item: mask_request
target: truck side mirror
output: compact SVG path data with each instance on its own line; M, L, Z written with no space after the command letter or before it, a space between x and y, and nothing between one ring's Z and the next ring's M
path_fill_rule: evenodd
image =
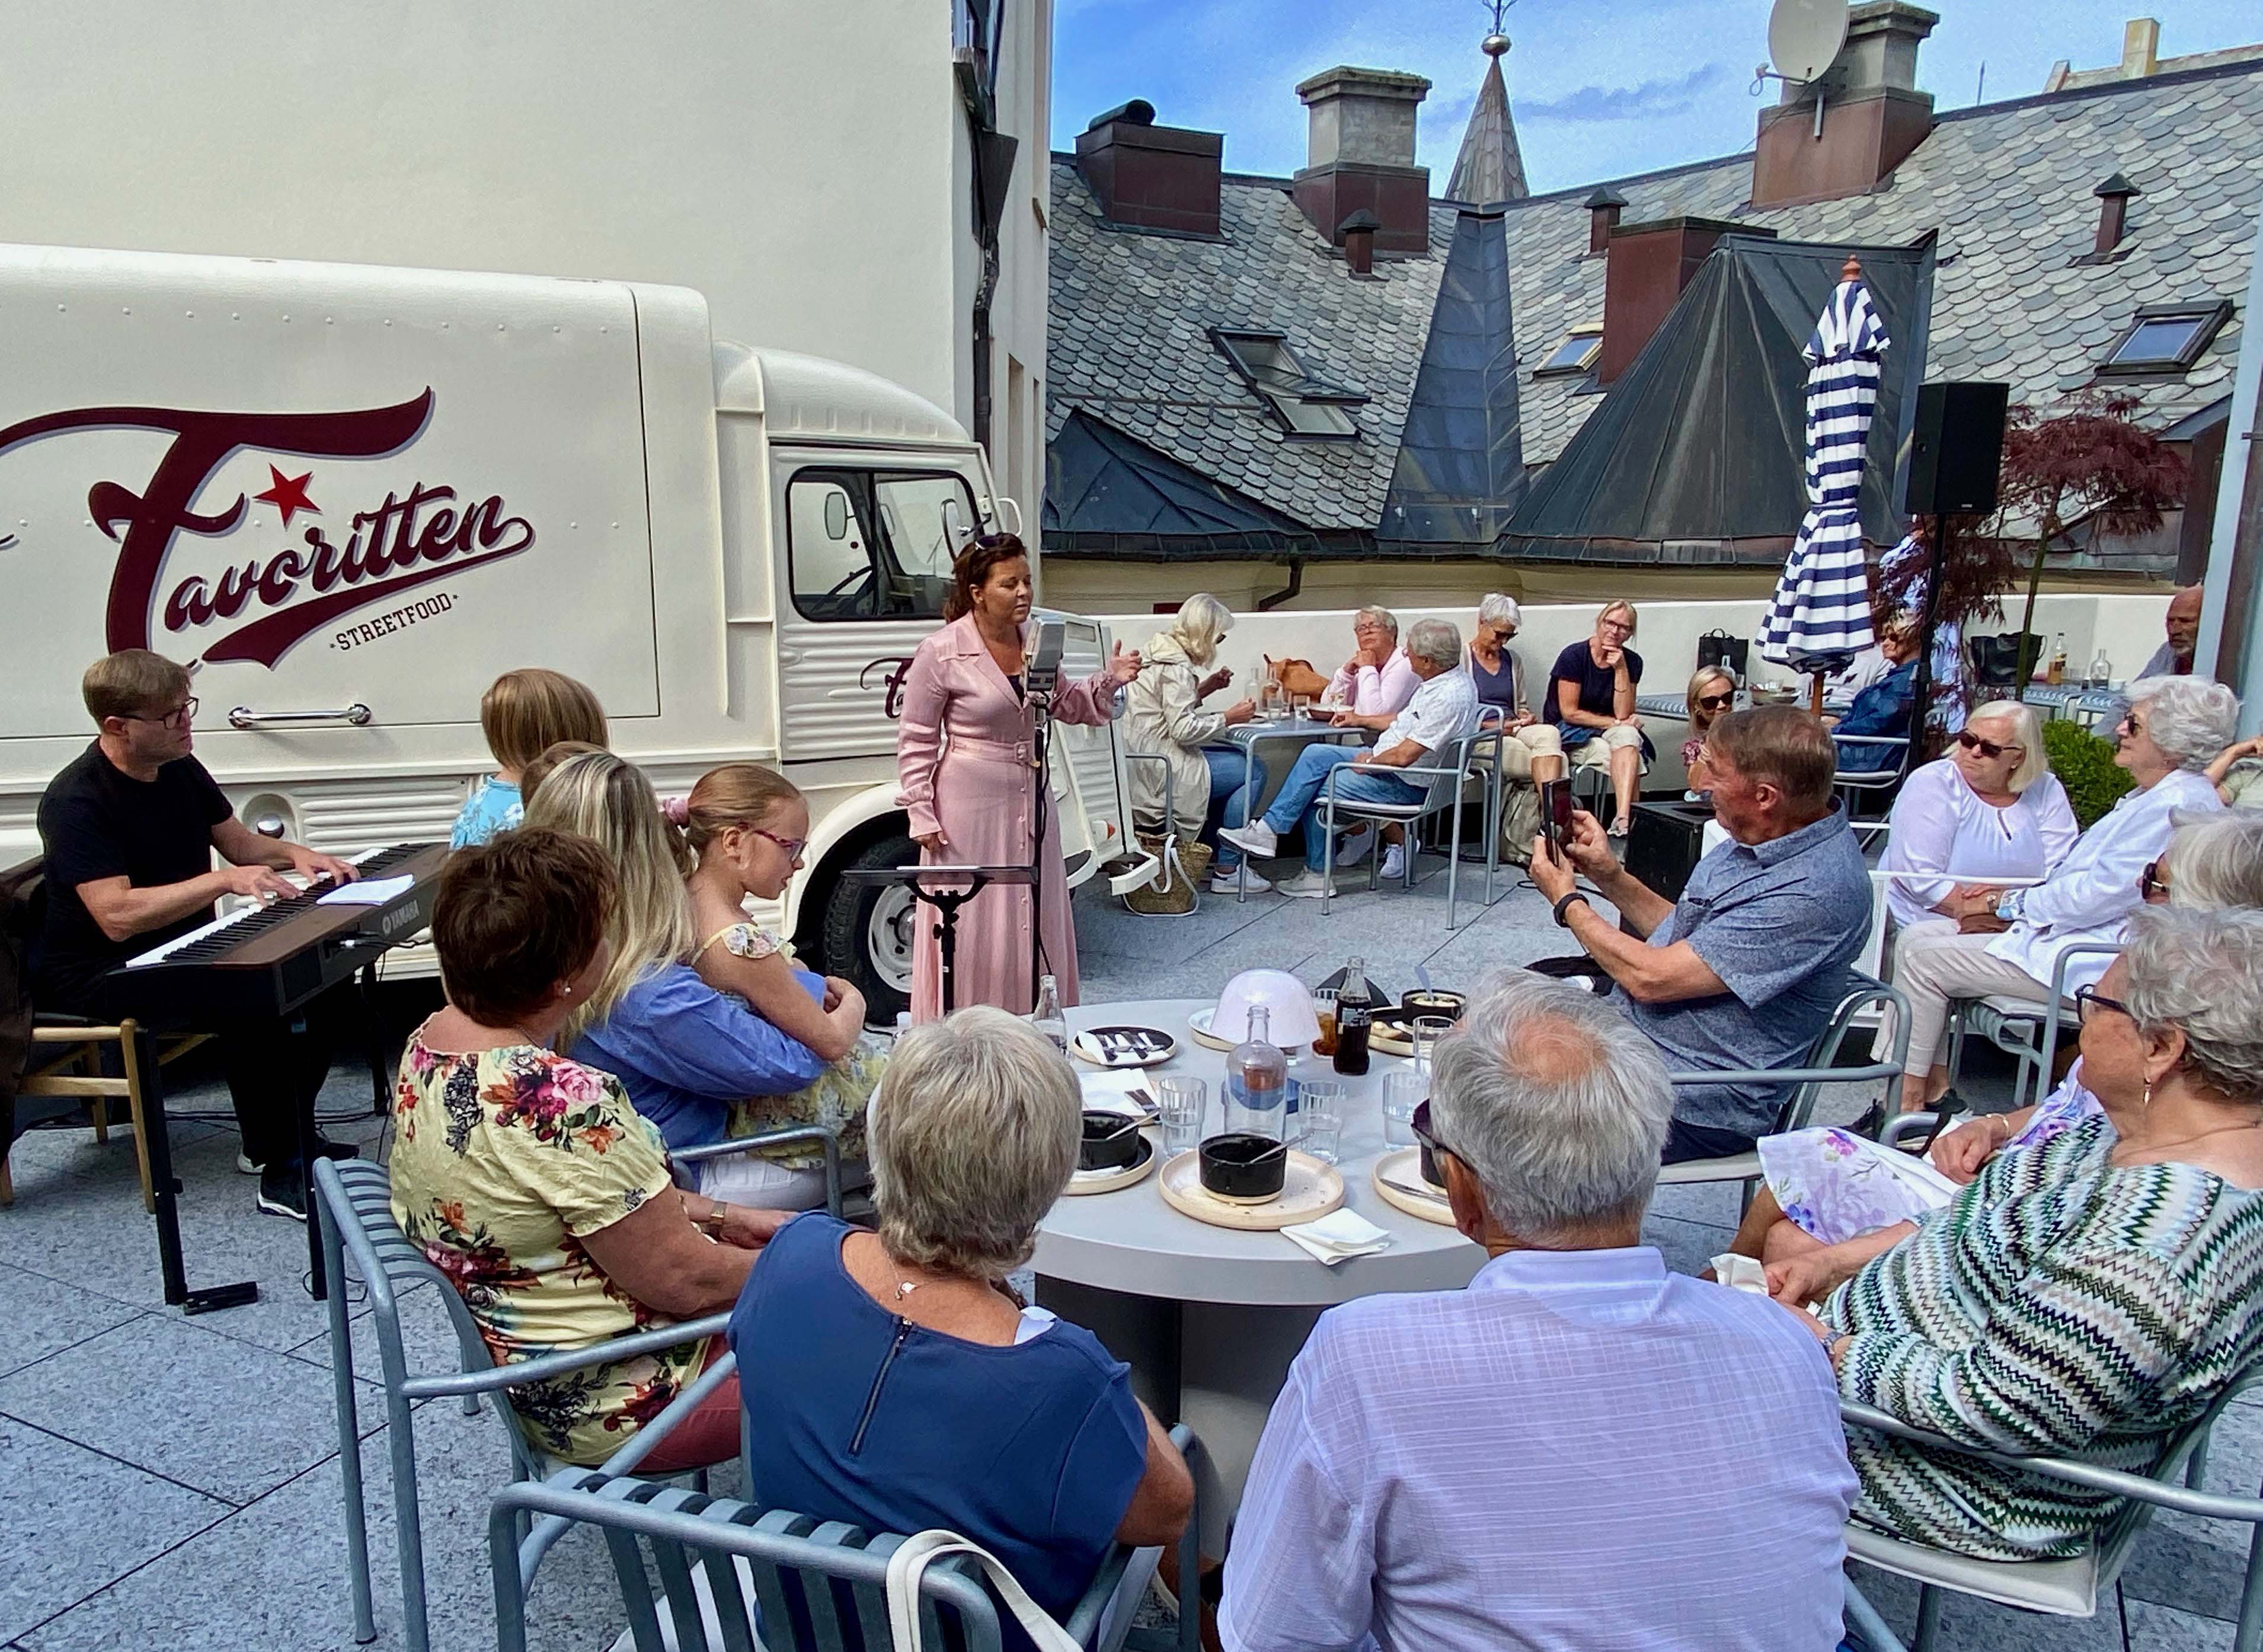
M942 503L941 512L948 551L954 558L970 535L964 524L958 501L954 497L945 497Z
M836 489L826 494L823 503L823 518L825 532L830 540L837 541L846 539L848 533L850 512L848 496Z

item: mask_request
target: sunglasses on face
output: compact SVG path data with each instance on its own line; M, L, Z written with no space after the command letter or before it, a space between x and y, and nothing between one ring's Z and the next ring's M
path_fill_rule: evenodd
M2087 1025L2094 1009L2103 1009L2128 1017L2132 1013L2125 1003L2098 992L2094 987L2086 986L2078 989L2074 996L2077 1003L2079 1024Z
M2147 864L2141 873L2138 881L2141 897L2150 902L2157 894L2165 895L2169 887L2166 880L2159 875L2160 862L2157 859Z
M1726 708L1732 705L1734 698L1733 693L1700 696L1697 704L1703 708L1717 710Z
M1957 735L1957 744L1969 750L1976 750L1984 759L1993 760L2011 752L2024 754L2024 747L1999 744L1984 739L1967 730Z

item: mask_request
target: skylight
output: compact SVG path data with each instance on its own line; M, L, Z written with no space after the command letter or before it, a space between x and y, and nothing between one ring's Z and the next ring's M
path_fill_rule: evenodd
M2187 370L2204 350L2230 313L2230 305L2220 301L2201 304L2151 306L2141 308L2098 366L2100 373L2174 373Z
M1370 399L1363 393L1311 376L1289 349L1283 334L1270 330L1213 329L1212 339L1240 375L1262 396L1292 436L1340 439L1357 438L1357 427L1348 409Z
M1570 333L1543 364L1535 370L1536 375L1583 372L1590 366L1599 348L1601 336L1600 330L1584 330Z

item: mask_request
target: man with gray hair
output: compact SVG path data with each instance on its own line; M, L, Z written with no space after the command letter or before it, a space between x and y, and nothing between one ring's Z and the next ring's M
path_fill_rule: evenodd
M1582 990L1519 971L1489 985L1435 1057L1428 1132L1457 1228L1490 1257L1463 1291L1370 1296L1327 1311L1297 1359L1257 1447L1226 1564L1219 1628L1227 1652L1299 1652L1370 1645L1431 1648L1831 1648L1840 1640L1844 1526L1855 1494L1832 1374L1817 1343L1793 1315L1759 1298L1674 1273L1638 1236L1673 1105L1662 1060L1642 1033Z
M1302 751L1266 814L1244 827L1221 829L1220 838L1252 854L1266 858L1278 853L1280 837L1302 824L1305 846L1305 871L1275 886L1283 895L1312 899L1334 893L1324 873L1327 829L1317 803L1334 767L1351 763L1357 770L1337 783L1334 794L1342 801L1408 804L1420 801L1427 788L1394 775L1391 771L1421 764L1471 733L1479 715L1474 685L1463 665L1460 634L1450 621L1425 618L1409 629L1406 656L1421 685L1403 711L1389 721L1373 750L1319 743ZM1385 877L1398 876L1399 867L1387 856L1381 871ZM1356 716L1339 715L1338 724L1350 727Z

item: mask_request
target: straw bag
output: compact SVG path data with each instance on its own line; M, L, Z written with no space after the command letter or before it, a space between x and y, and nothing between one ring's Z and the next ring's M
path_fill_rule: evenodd
M896 1652L923 1652L920 1619L920 1581L929 1561L958 1554L970 1556L986 1575L999 1598L1039 1652L1081 1652L1078 1642L1038 1605L1000 1561L978 1544L946 1530L932 1529L909 1536L889 1557L886 1589L893 1645Z
M1197 891L1200 882L1209 875L1214 854L1211 847L1197 841L1182 841L1175 836L1166 837L1140 833L1137 837L1142 849L1155 856L1163 869L1163 880L1128 893L1123 897L1129 910L1147 916L1181 916L1194 910L1198 903Z

